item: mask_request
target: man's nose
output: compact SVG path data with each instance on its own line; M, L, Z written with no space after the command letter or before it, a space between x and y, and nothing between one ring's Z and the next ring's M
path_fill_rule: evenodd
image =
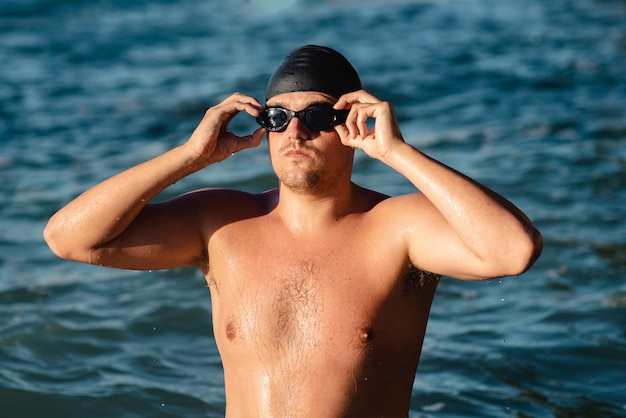
M311 131L302 120L294 116L289 122L287 127L287 131L290 138L297 139L306 140L311 139Z

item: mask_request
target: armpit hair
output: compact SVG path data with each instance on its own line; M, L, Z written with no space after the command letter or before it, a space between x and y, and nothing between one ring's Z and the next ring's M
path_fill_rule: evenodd
M416 267L411 263L409 263L407 271L404 282L404 288L405 292L422 289L424 286L437 283L440 279L441 275L433 273L428 271L422 270Z

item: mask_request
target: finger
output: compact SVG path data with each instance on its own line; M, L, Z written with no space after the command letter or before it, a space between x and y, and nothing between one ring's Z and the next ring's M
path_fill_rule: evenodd
M334 106L335 109L345 109L350 108L353 104L358 103L379 103L380 101L378 98L369 93L364 90L358 90L358 91L347 93L341 96L337 102Z
M371 116L368 112L370 109L369 105L368 107L362 107L358 109L357 116L357 121L356 125L358 129L359 135L363 138L368 137L367 119Z
M239 93L236 97L238 106L236 107L240 111L245 111L249 114L254 117L258 116L264 107L257 99L251 96L244 95Z
M234 93L213 108L218 113L217 116L218 120L224 125L228 125L236 115L241 112L244 111L254 117L258 116L263 109L263 107L258 100L250 96L244 95L240 93Z
M336 126L335 128L339 136L341 143L345 146L352 148L359 148L358 143L359 145L359 141L355 140L352 136L350 136L348 129L344 126Z
M262 107L259 101L255 98L251 96L243 94L236 92L238 93L234 93L227 98L222 101L223 104L230 103L242 103L251 104L257 107Z
M352 108L348 116L345 123L345 127L346 127L348 131L348 135L351 137L356 137L358 134L358 129L355 122L355 118L357 117L357 112L356 108Z
M350 133L348 129L345 125L336 125L334 128L338 135L343 145L351 146L349 144Z
M348 129L348 133L350 137L356 137L358 134L358 128L356 125L356 120L358 116L358 105L352 105L349 112L344 125Z
M373 118L375 115L375 110L377 105L356 103L356 104L352 105L350 112L346 121L346 126L350 132L350 136L355 137L366 138L369 134L369 130L367 126L367 122L369 118Z

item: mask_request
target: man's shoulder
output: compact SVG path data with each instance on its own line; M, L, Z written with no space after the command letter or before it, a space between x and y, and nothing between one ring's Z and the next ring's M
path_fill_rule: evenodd
M186 193L179 197L195 200L206 200L218 203L228 203L237 202L246 203L252 205L265 205L272 197L275 193L275 190L270 190L259 193L254 193L241 190L225 188L205 188Z
M424 195L418 192L413 193L394 196L390 196L379 194L373 197L380 199L372 206L372 210L376 212L397 212L407 210L413 210L428 202Z
M186 193L176 198L174 204L180 205L186 208L186 212L195 212L202 218L210 218L220 222L230 222L237 220L259 216L264 214L271 210L273 202L273 195L272 191L260 193L253 193L239 190L223 188L205 188Z
M401 232L419 229L426 226L432 218L432 203L422 194L416 191L416 193L394 196L389 196L381 200L369 210L364 213L364 218L365 224L373 233L388 236L392 231Z

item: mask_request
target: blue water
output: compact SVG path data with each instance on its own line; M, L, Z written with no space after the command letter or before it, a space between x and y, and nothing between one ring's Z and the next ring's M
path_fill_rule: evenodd
M406 141L507 196L530 216L545 236L545 251L535 266L521 277L469 284L444 277L436 296L414 388L411 417L626 417L626 64L626 3L622 0L291 1L145 0L2 0L0 10L0 417L218 417L224 414L223 374L212 334L209 293L199 272L186 269L157 272L127 272L58 260L43 243L41 233L49 215L86 188L116 172L154 156L184 141L209 107L236 90L262 98L267 77L287 51L306 43L326 44L344 52L360 72L366 89L395 104ZM201 187L220 186L259 191L275 185L264 145L183 179L159 198ZM412 191L410 184L392 171L358 153L354 178L358 183L393 195ZM245 132L253 128L251 117L235 118L234 131Z

